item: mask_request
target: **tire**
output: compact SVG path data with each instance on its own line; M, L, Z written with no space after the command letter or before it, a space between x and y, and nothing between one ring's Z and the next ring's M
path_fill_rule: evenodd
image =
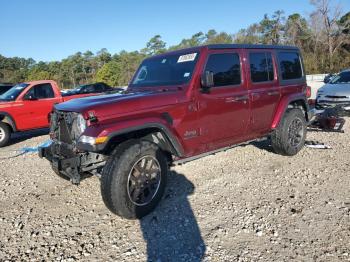
M161 199L163 195L167 181L168 165L166 157L157 145L151 142L145 141L130 141L119 146L107 161L102 173L101 182L101 192L102 198L105 204L110 211L124 218L131 219L141 218L153 211Z
M305 142L306 134L306 121L305 116L301 109L294 108L292 109L287 109L278 127L274 131L271 136L271 143L274 150L277 154L288 156L292 156L297 154L303 147Z
M6 123L0 122L0 147L4 147L5 146L9 143L11 136L11 131L10 127Z
M61 178L68 181L71 179L65 175L55 168L54 168L52 164L51 163L51 167L55 174Z

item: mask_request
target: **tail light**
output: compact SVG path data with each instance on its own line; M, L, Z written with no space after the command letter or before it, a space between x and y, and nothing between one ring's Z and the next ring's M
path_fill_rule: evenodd
M304 90L304 92L307 98L310 98L311 96L311 87L310 86L306 86Z

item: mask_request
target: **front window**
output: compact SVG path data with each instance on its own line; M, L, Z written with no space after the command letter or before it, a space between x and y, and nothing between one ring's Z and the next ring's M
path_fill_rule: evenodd
M240 63L239 55L236 53L222 53L220 54L213 54L209 56L205 69L205 71L209 71L213 73L214 81L214 87L224 86L237 85L241 84Z
M21 83L14 86L3 94L1 95L0 96L0 100L7 101L15 101L20 94L22 93L25 88L29 86L29 84L25 83Z
M333 78L332 79L330 82L330 84L349 84L350 82L350 71L346 71L348 72L343 72L339 74Z
M52 88L51 84L47 83L48 84L39 84L33 87L27 92L26 97L32 97L36 99L43 99L54 98L54 92Z
M175 54L159 56L147 59L143 61L129 86L132 87L163 86L170 85L181 85L187 83L191 79L193 72L195 66L199 56L199 52L191 52L189 53Z

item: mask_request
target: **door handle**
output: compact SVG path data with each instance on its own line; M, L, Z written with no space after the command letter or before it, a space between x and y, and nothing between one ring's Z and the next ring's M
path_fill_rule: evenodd
M280 91L271 91L267 93L269 96L273 96L281 94L278 92Z
M243 96L229 97L225 99L225 102L228 103L241 102L246 103L248 101L249 97L246 95Z
M225 102L228 103L232 103L236 101L234 97L229 97L225 99Z
M261 97L260 93L251 93L252 101L256 101L256 100L260 99L260 95Z
M234 97L234 101L246 101L250 98L246 95L242 95L244 96L240 96Z

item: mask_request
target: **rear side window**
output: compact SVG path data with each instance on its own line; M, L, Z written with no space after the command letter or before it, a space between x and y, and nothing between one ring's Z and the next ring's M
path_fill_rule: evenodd
M95 84L95 91L98 92L103 92L104 90L104 85L99 83Z
M283 80L299 79L303 76L301 62L299 54L296 52L280 52L278 55L279 60L282 79Z
M83 87L81 91L81 93L87 94L88 93L93 93L95 92L95 88L94 85L87 85Z
M252 82L260 82L273 81L274 77L273 65L272 61L272 57L271 53L267 52L262 52L260 53L250 53L249 58L250 62L250 66L251 78Z
M210 55L206 66L205 70L213 72L214 76L214 86L221 86L236 85L241 83L240 62L238 54L230 53L226 53L222 54L214 54Z

